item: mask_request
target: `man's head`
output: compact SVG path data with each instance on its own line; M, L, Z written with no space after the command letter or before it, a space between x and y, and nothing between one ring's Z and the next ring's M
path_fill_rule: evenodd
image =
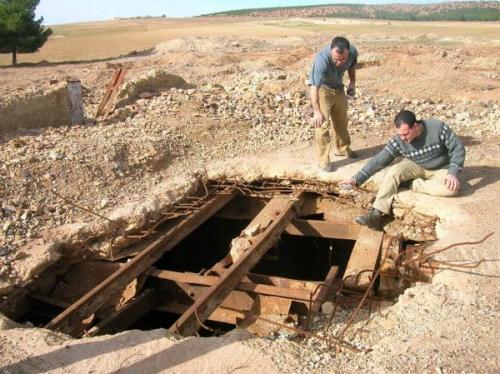
M397 114L394 121L397 133L401 140L406 143L410 143L421 134L421 128L420 124L416 119L416 115L412 112L407 110L403 110Z
M350 43L346 38L337 36L332 39L331 46L331 56L332 60L336 66L340 66L347 61L349 54Z

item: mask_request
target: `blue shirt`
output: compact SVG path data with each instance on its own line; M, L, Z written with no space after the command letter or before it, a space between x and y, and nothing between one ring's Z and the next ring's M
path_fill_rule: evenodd
M331 57L331 47L329 44L317 54L311 69L309 84L319 87L322 85L332 89L337 89L343 87L343 83L342 81L345 71L354 66L357 62L358 52L356 48L352 45L350 45L348 58L343 64L338 67L336 66Z

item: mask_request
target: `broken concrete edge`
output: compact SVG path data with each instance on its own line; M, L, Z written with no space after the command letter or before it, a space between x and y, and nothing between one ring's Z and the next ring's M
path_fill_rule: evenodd
M0 296L6 296L18 289L24 287L48 268L61 260L70 263L76 263L86 259L104 259L109 252L110 240L121 237L115 222L121 222L126 230L140 230L150 218L155 217L159 211L167 208L192 192L196 188L199 175L197 173L163 182L156 186L149 197L142 201L134 201L103 214L112 221L96 218L88 222L80 222L67 224L47 232L43 238L32 240L18 250L18 255L12 263L13 269L17 271L19 278L0 282ZM116 240L114 245L120 244L124 247L130 243L125 240Z

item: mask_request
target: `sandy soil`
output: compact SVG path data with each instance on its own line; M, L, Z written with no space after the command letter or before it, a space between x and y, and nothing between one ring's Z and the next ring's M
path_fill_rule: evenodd
M165 40L151 55L106 62L1 69L0 84L0 108L50 88L50 80L64 81L67 76L78 76L85 87L86 116L92 118L116 63L128 65L130 81L156 70L165 70L193 85L193 89L159 88L118 109L110 119L73 127L51 128L46 125L2 134L0 146L0 176L2 239L0 287L22 287L32 274L19 273L20 252L35 240L47 243L61 239L56 230L86 235L105 235L105 224L94 216L75 208L73 202L109 217L141 217L164 206L188 189L195 173L251 179L263 176L288 176L338 180L353 174L388 138L392 116L403 107L415 110L420 117L436 116L449 124L465 141L468 153L461 194L452 200L401 192L399 200L419 211L439 216L437 249L452 243L477 240L494 231L495 235L479 245L462 245L441 254L440 259L461 263L485 259L477 268L440 270L430 284L418 284L406 290L395 305L388 305L370 317L361 314L346 337L359 347L369 349L365 354L338 353L313 339L299 340L285 332L260 340L238 330L220 338L174 340L164 329L150 332L130 331L118 335L80 340L0 319L0 372L212 372L447 372L498 372L499 303L498 227L499 211L494 199L500 194L498 150L500 121L498 70L500 46L487 40L461 40L451 33L452 45L419 39L390 34L387 40L361 32L353 25L351 40L357 45L363 60L378 62L358 71L358 96L350 102L350 125L354 146L362 156L356 162L334 159L337 171L325 174L317 168L311 143L310 110L305 82L314 51L327 43L332 32L309 31L284 37L281 30L257 37L242 35ZM331 328L322 334L334 336L345 324L346 309ZM320 315L314 320L313 330L322 331L328 317ZM82 239L79 248L88 253L97 250ZM50 193L41 183L67 197L71 204ZM372 186L382 177L375 175Z

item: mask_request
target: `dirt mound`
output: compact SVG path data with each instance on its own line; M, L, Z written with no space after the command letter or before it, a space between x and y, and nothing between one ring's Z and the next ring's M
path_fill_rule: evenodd
M52 127L66 126L70 124L70 110L68 93L65 84L59 84L58 87L52 88L46 92L42 92L29 98L24 97L17 100L12 100L4 107L0 109L0 134L11 132L21 129L28 129L53 126Z
M117 108L122 107L133 102L139 98L148 98L163 91L173 88L180 88L185 89L194 87L193 85L189 84L181 77L162 70L151 70L145 74L128 80L118 95L116 106Z

